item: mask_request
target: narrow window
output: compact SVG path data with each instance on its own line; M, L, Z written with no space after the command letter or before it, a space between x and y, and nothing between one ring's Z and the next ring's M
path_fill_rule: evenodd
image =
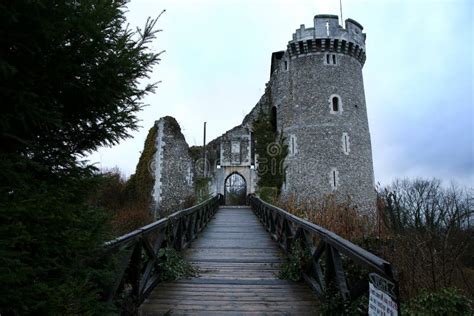
M288 61L284 61L284 70L287 71L288 69Z
M292 156L296 155L297 149L296 136L294 135L290 135L289 146L289 152L291 156Z
M328 53L326 56L327 65L328 64L330 64L330 57Z
M350 151L350 146L349 137L348 133L344 132L342 138L342 147L344 154L349 155Z
M335 65L336 63L336 55L332 55L333 64Z
M339 185L339 173L337 169L335 168L331 168L330 173L329 172L330 181L329 183L332 189L332 190L336 190Z
M328 99L328 103L330 114L336 114L338 115L342 113L343 111L343 103L341 97L337 94L331 94Z
M338 97L333 97L332 100L332 108L333 112L338 112L339 110L339 101Z

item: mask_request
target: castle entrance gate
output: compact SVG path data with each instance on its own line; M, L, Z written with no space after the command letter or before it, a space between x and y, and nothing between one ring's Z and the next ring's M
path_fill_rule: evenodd
M246 205L247 186L246 181L243 176L238 173L232 173L226 178L224 191L225 205Z

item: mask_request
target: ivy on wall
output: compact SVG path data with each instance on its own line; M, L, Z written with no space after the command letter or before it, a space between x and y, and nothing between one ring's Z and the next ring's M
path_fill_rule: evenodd
M152 197L152 192L154 184L154 180L151 166L153 157L156 151L156 147L155 143L157 135L157 127L154 125L149 131L145 141L144 148L140 156L135 172L126 183L125 194L128 201L147 209L151 209Z
M282 131L278 133L272 124L270 116L261 109L253 124L253 134L255 142L255 152L257 156L258 168L257 170L259 178L257 184L259 192L262 192L271 190L275 191L275 195L279 195L283 184L285 180L286 167L284 165L284 161L288 153L288 147L285 143L285 138Z

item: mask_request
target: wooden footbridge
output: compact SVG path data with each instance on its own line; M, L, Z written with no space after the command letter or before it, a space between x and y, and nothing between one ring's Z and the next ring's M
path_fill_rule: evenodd
M368 277L352 281L345 271L347 265L358 266L368 274L372 272L394 286L390 289L394 297L398 297L398 287L391 265L382 259L347 241L333 233L286 212L255 197L249 197L250 207L230 207L220 206L223 198L219 195L192 208L177 212L170 216L107 243L106 250L117 257L115 281L105 294L104 298L119 305L123 314L158 315L317 315L320 298L326 293L337 295L343 300L351 301L369 292ZM164 247L172 247L181 252L186 260L192 263L200 271L197 277L169 282L160 282L160 272L158 251ZM308 255L308 261L302 272L304 283L279 279L278 275L288 253L292 252L294 243L299 243Z

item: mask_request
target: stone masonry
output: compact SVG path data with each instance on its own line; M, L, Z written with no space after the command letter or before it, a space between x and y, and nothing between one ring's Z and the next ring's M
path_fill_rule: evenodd
M154 174L154 185L152 193L154 204L152 208L155 218L159 218L174 210L181 208L194 194L193 178L194 168L194 163L189 153L189 147L182 133L179 125L174 118L168 116L161 118L155 122L157 129L157 136L155 144L156 150L151 166Z
M375 207L375 193L371 145L363 83L362 70L365 60L365 35L360 24L350 18L345 21L345 28L339 25L338 17L334 15L315 15L313 27L307 28L303 25L294 33L285 50L273 53L271 58L270 77L263 96L241 124L208 144L209 157L213 157L209 165L212 187L209 193L223 193L226 178L233 173L239 173L247 182L247 193L254 193L256 188L258 162L253 153L252 125L260 110L266 113L276 122L276 131L285 135L289 150L285 163L287 167L286 181L282 189L283 195L294 195L300 199L319 198L326 194L334 194L344 200L349 198L362 209L369 210ZM193 182L186 178L186 170L173 175L172 167L165 167L157 171L157 178L164 179L167 172L176 183L158 184L154 193L162 201L172 198L178 192L189 192ZM177 141L175 152L169 155L173 161L178 157L186 164L190 164L189 155L184 154L187 147L183 137L167 138L166 132L162 138L165 156L156 159L157 164L167 162L166 145L171 141Z

